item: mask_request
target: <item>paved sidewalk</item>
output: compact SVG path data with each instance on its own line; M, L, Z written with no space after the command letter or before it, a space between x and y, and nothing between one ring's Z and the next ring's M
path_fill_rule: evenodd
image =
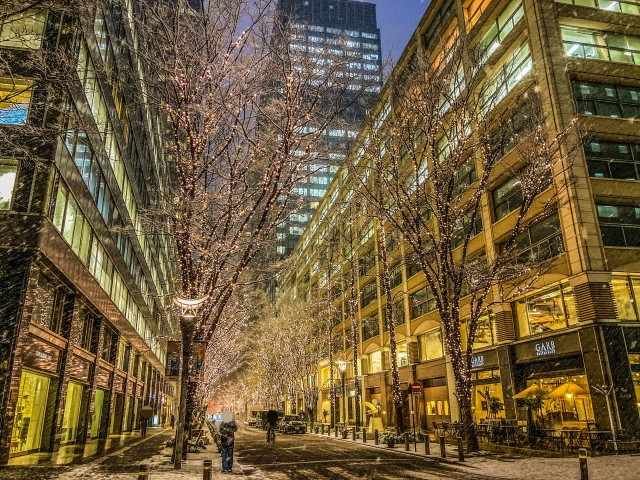
M580 479L579 461L577 457L550 458L538 456L534 457L512 453L501 453L482 451L469 455L465 455L465 462L459 462L457 446L446 444L447 459L440 458L440 447L438 443L430 442L430 448L431 456L449 464L464 472L468 472L471 478L475 475L487 475L498 479L521 480L534 480L558 478L571 479ZM631 454L627 455L611 455L588 458L589 480L634 480L640 477L640 454ZM327 441L346 442L359 445L363 448L382 449L400 454L425 456L425 448L423 443L410 444L410 450L406 452L404 443L395 445L394 449L389 449L385 444L375 445L373 439L368 437L367 443L363 443L361 438L353 442L351 435L346 439L339 437L315 434L310 434L319 437L325 437Z

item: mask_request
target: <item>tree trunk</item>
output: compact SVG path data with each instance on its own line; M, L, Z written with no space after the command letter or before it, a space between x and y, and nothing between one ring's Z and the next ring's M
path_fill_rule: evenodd
M193 413L197 407L196 396L198 383L194 382L188 382L185 413L183 442L182 457L183 461L187 460L188 448L188 443L191 427L193 420Z
M187 396L189 373L189 362L190 358L195 326L195 322L187 320L181 317L180 321L180 325L182 336L182 362L180 388L180 396L176 437L174 448L174 469L181 469L183 457L183 441L185 429L185 423L187 400Z
M476 452L479 450L479 446L472 415L471 407L470 403L464 404L460 403L460 409L461 417L463 425L463 436L466 440L468 452Z

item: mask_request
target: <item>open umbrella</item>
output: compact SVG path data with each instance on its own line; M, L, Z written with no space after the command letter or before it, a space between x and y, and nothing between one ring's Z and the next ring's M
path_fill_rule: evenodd
M513 398L517 399L521 399L529 397L542 397L548 393L536 384L535 384L513 396Z
M589 392L584 389L578 385L572 382L567 382L554 390L550 393L548 395L549 398L561 398L567 396L574 396L589 395Z

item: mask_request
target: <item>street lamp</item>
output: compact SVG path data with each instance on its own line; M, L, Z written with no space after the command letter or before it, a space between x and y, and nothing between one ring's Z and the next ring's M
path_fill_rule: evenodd
M186 449L183 453L186 412L187 394L189 375L189 362L191 355L198 308L208 299L208 295L197 299L188 299L177 296L173 300L174 304L180 308L180 326L182 337L182 358L180 388L180 394L177 425L174 449L174 469L181 469L183 454L186 454Z
M347 417L346 389L345 380L345 375L347 366L346 362L339 362L339 369L341 376L341 381L342 397L344 412L344 417L345 429L348 422Z

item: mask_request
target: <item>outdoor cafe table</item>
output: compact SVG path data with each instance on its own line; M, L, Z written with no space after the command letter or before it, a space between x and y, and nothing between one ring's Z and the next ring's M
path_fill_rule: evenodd
M512 439L514 445L517 445L516 436L517 431L522 427L520 425L515 425L507 424L503 425L497 426L497 428L505 430L506 436L506 441L507 445Z

